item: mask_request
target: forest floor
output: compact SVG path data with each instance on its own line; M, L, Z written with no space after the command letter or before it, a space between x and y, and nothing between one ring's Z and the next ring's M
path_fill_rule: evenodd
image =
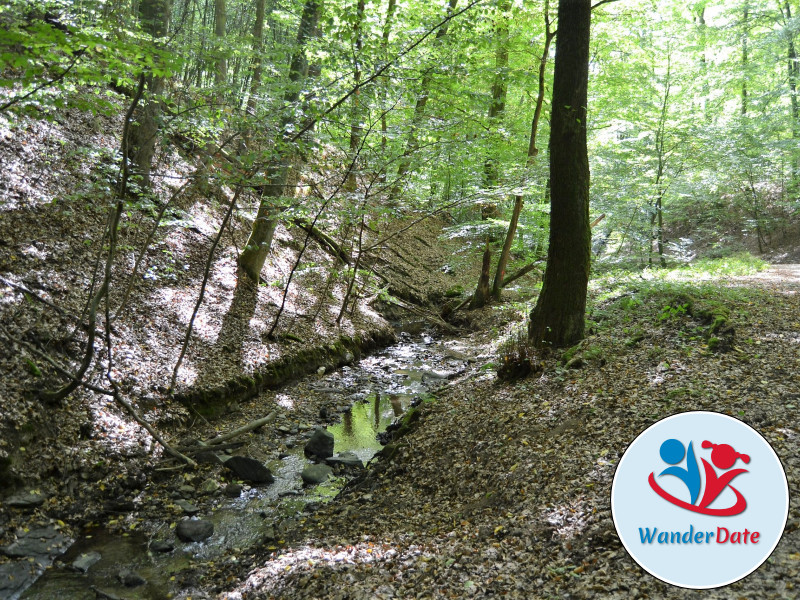
M501 595L524 598L691 597L644 574L621 548L610 519L609 492L615 465L632 438L658 418L684 410L701 409L729 413L756 427L773 445L785 465L792 496L798 498L798 401L800 286L797 266L783 265L744 278L720 275L699 282L692 272L650 281L648 273L602 278L592 290L589 337L567 362L558 353L543 358L543 371L515 383L499 383L494 374L501 339L513 340L523 325L531 289L505 292L506 303L479 311L458 313L462 351L481 358L419 409L417 425L347 493L321 507L275 544L245 548L193 569L182 597L257 598L336 598L451 597ZM36 392L65 382L43 355L74 371L85 349L85 333L79 325L101 249L115 162L117 121L96 119L74 112L60 123L28 122L15 129L0 121L0 371L0 545L8 545L27 529L48 526L74 538L89 521L109 526L138 499L135 508L144 516L172 514L170 494L183 480L181 470L155 481L154 468L164 467L162 449L110 398L83 388L58 405L43 405ZM365 288L363 302L336 327L345 279L332 279L332 258L312 243L287 297L287 309L274 341L265 336L283 299L282 288L305 240L299 228L279 228L263 286L236 286L236 261L254 206L250 203L237 210L211 261L207 288L177 381L178 393L220 389L274 363L334 345L344 336L387 340L392 335L378 289ZM115 377L125 397L175 443L207 436L278 408L241 396L221 405L225 415L212 422L166 392L230 190L192 186L170 203L113 329ZM428 219L383 244L375 265L402 298L420 303L468 294L477 278L479 251L441 235L446 219ZM118 311L134 264L159 210L192 168L186 157L171 155L162 159L155 198L133 202L123 220L111 308ZM800 515L794 502L782 543L767 563L744 581L703 597L792 598L800 575ZM309 395L308 405L259 433L261 460L280 455L282 430L301 434L319 419L319 402ZM715 353L705 324L681 308L688 296L699 304L724 303L732 327ZM87 379L96 386L105 385L106 368L99 344ZM15 492L36 492L36 507L10 508L4 500ZM325 354L318 365L329 371L348 359ZM424 322L425 314L393 310L387 316ZM211 466L187 476L193 486L204 482ZM376 226L385 234L402 227L388 218Z
M699 283L691 278L650 287L642 279L597 291L591 315L596 327L578 351L580 368L567 368L557 355L546 359L543 373L514 383L503 383L476 367L424 406L417 426L399 441L395 452L377 462L363 482L313 514L300 532L278 551L259 550L220 570L216 591L218 598L326 598L330 599L503 597L524 598L682 598L790 599L800 594L800 458L798 454L800 403L800 265L782 265L745 277L716 277ZM668 586L643 571L625 552L614 530L610 509L610 487L617 463L628 444L643 430L664 416L690 410L711 410L735 416L758 430L771 443L784 465L792 501L783 539L767 562L745 579L718 590L697 592ZM710 352L701 321L670 307L689 298L696 304L722 302L729 311L731 344L726 352ZM469 341L475 348L494 344L493 335L473 333Z

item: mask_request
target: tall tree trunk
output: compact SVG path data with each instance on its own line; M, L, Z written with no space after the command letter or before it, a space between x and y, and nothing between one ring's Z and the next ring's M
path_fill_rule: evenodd
M556 33L550 29L549 1L545 0L544 12L545 28L545 39L541 57L539 62L538 79L538 91L532 123L526 162L526 168L532 164L539 151L536 145L538 130L545 93L545 83L547 62L550 46ZM501 297L501 292L510 255L511 248L523 205L523 198L522 194L516 194L511 218L499 259L492 288L492 295L495 300L499 301Z
M266 168L266 184L261 188L259 207L249 238L239 258L239 264L243 272L253 280L258 281L260 273L270 249L279 214L283 209L281 197L288 195L288 184L291 166L294 159L295 152L291 143L295 110L300 97L300 84L308 74L309 68L306 52L306 44L316 31L322 7L322 0L306 0L297 35L297 40L289 71L289 86L284 95L285 113L281 119L280 131L273 149L273 155Z
M266 16L266 0L256 0L256 14L252 33L253 37L253 59L252 76L250 82L250 88L246 108L246 114L249 119L255 118L256 109L263 71L263 56L262 58L264 25ZM243 136L242 142L239 147L240 153L244 152L249 144L252 130L248 129Z
M559 5L553 87L550 144L551 208L548 259L541 292L531 315L528 335L532 345L561 347L573 344L584 337L586 297L590 268L591 233L589 217L589 168L586 138L586 125L591 0L560 0Z
M406 148L398 164L397 178L390 191L389 198L390 203L395 200L400 192L403 178L410 168L413 154L418 150L419 146L417 131L422 124L433 78L433 66L431 65L423 75L420 85L420 91L415 106L406 144ZM448 21L437 30L433 45L435 49L439 46L442 40L447 34L450 22ZM458 0L448 0L447 15L452 14L457 6Z
M349 143L350 159L350 167L343 188L345 192L350 193L355 192L357 185L356 177L358 169L356 164L358 151L361 140L362 131L361 89L360 91L361 71L360 61L363 44L362 31L365 8L365 0L357 0L356 7L356 18L353 26L354 40L354 55L353 76L355 92L352 96L352 107L351 126Z
M651 241L648 254L648 264L652 265L653 242L655 241L659 258L660 267L665 267L666 263L663 251L663 200L666 190L664 183L665 172L667 167L668 153L666 146L666 133L672 78L672 55L670 50L667 55L667 69L665 77L664 94L656 133L655 146L657 161L657 166L655 183L656 197L652 202L651 227L650 231Z
M140 177L142 185L148 186L150 182L150 176L158 132L158 122L161 111L161 102L160 97L164 87L164 78L150 74L146 78L146 86L147 92L146 99L137 110L134 121L131 125L129 134L128 159L133 163L136 174ZM143 31L155 38L162 38L168 34L171 8L171 0L141 0L139 7L140 18Z
M705 6L700 6L697 10L695 20L697 27L699 42L699 59L700 75L702 79L702 97L701 106L705 121L710 123L710 114L708 108L708 99L710 92L710 88L708 78L708 64L706 55L707 37L707 24L705 18Z
M795 43L794 30L791 26L792 17L790 1L786 0L783 6L785 30L787 38L788 80L790 92L791 122L792 139L796 141L800 139L800 105L798 99L798 81L800 81L800 64ZM800 155L796 149L792 158L792 184L795 185L800 177Z
M491 92L491 99L488 112L488 124L491 130L495 130L502 120L506 105L507 89L507 75L509 55L509 27L508 22L511 5L510 0L502 0L497 8L498 13L495 26L495 70ZM484 163L484 187L488 189L495 187L498 183L499 176L496 158L490 154ZM496 213L497 209L495 204L493 210L489 208L489 212ZM487 218L487 215L482 215L483 219Z
M381 116L381 156L385 157L388 144L388 138L387 113L386 105L388 104L389 78L385 77L382 87L384 105ZM388 3L381 41L382 60L386 60L388 52L388 44L391 32L391 26L396 6L396 0L389 0ZM382 166L380 180L382 184L386 181L386 170Z
M508 46L509 40L508 12L512 4L507 0L502 0L497 8L498 12L495 23L495 72L491 92L491 99L488 111L488 126L493 132L502 120L505 109L507 93L507 76L509 52ZM483 259L484 267L481 271L475 291L469 305L470 309L482 308L490 299L491 294L489 289L492 235L487 233L485 249ZM492 155L492 150L484 163L483 185L487 191L498 186L499 175L496 158ZM483 203L480 208L482 220L487 220L498 216L497 202L492 201Z
M218 88L224 86L227 80L227 60L224 47L226 32L226 23L227 19L226 12L226 0L215 0L214 22L215 42L215 49L217 56L215 74L215 86ZM218 89L217 94L221 97L222 95Z
M743 10L742 54L741 56L742 68L741 106L741 114L746 116L748 107L747 100L748 55L749 15L749 2L746 0Z

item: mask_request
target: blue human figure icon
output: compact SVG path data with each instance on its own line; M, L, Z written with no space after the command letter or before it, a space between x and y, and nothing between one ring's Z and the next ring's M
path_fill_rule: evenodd
M687 487L690 494L690 503L694 505L700 493L701 483L700 472L691 441L687 451L684 447L683 443L676 439L668 439L661 444L660 451L660 456L666 463L672 465L661 472L659 476L668 475L672 475L677 477L683 481ZM684 459L686 455L686 468L675 466Z

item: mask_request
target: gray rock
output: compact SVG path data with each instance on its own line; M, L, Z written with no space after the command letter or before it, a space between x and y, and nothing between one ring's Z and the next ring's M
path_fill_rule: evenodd
M228 483L224 489L225 496L232 498L236 498L240 497L243 488L241 484L233 483Z
M194 487L190 485L186 484L179 486L178 491L185 496L192 496L194 495L196 491Z
M198 491L203 494L212 494L217 491L220 487L218 482L210 478L203 481L199 487Z
M185 542L199 542L208 538L213 534L214 526L211 521L190 519L179 522L176 528L176 534L179 539Z
M365 468L362 460L353 452L348 451L326 459L326 463L331 466L342 466L348 468L354 468L362 471Z
M174 551L174 545L171 541L167 540L155 540L150 545L150 549L154 552L164 553Z
M332 468L326 465L319 464L306 467L301 473L301 477L304 483L311 485L319 484L325 481L332 473Z
M92 565L98 562L102 558L100 553L93 551L92 552L81 554L80 557L71 563L72 570L73 569L80 572L86 573Z
M304 452L306 456L315 456L319 458L327 458L333 456L334 442L334 435L321 427L317 427L308 441L305 445Z
M23 493L13 495L5 499L3 503L9 507L24 509L32 508L36 508L42 505L46 499L46 496L41 494L35 493L25 492Z
M139 574L131 569L123 568L118 574L118 578L125 587L138 587L146 584L148 582Z
M270 470L260 462L252 458L241 456L234 456L224 462L225 467L234 472L238 479L254 483L272 483L274 479Z
M186 515L192 516L200 512L199 508L187 501L182 499L176 500L176 504L183 510Z
M69 539L58 531L51 527L41 527L32 529L13 543L8 546L0 547L0 553L13 558L25 557L42 558L61 553L65 547L69 544Z
M40 567L25 560L23 561L11 561L0 565L0 598L14 598L19 593L30 585L39 575Z

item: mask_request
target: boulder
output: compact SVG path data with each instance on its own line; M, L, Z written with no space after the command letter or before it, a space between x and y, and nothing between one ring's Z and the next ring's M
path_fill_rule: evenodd
M211 521L195 519L187 519L179 522L176 528L176 535L181 541L188 542L199 542L208 538L213 534L214 526Z
M317 427L308 441L305 445L304 452L307 457L314 456L320 458L327 458L333 456L334 442L334 435L323 428Z
M353 468L358 470L362 470L365 468L362 460L353 452L348 451L326 459L327 464L334 467L339 466L347 468Z
M332 473L332 468L326 465L318 464L306 467L301 473L301 477L304 483L311 485L319 484L325 481Z
M260 462L252 458L241 456L234 456L224 462L224 466L235 474L237 478L246 481L253 483L272 483L274 478L270 470Z

